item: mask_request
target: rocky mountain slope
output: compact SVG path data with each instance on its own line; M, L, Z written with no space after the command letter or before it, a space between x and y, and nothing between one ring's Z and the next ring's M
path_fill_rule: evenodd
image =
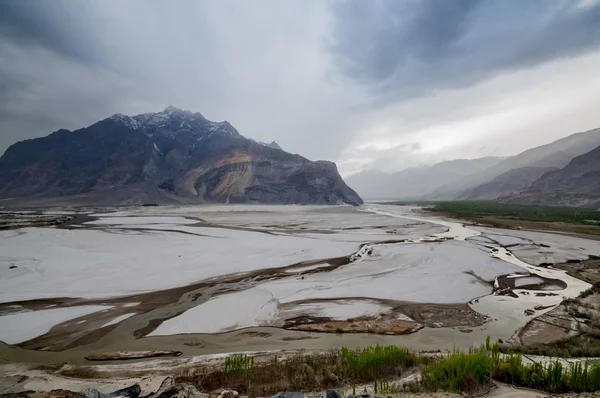
M325 161L311 161L301 156L283 151L274 143L267 145L243 137L229 122L211 122L199 114L168 106L163 112L142 114L133 117L117 114L77 131L59 130L46 137L19 142L11 146L0 159L0 198L16 198L21 201L34 199L40 201L56 198L77 204L129 204L151 202L161 203L173 201L187 203L218 202L235 203L286 203L361 204L362 200L341 178L334 163Z
M367 170L347 178L348 183L354 187L362 197L386 199L407 199L424 197L432 191L441 186L450 183L455 183L461 181L472 174L486 169L500 162L504 158L492 157L487 157L476 159L461 159L442 162L429 167L410 168L394 173L387 173L377 170Z
M437 190L438 197L440 194L450 199L495 199L499 197L526 190L538 178L548 171L565 167L572 159L587 152L600 144L600 128L580 133L577 133L545 145L530 149L507 159L477 174L457 185L447 185Z
M595 208L600 208L600 146L591 151L575 158L565 167L559 170L551 171L545 174L537 180L524 192L501 199L502 202L529 204L568 206L583 206Z
M455 199L462 200L492 200L504 196L520 192L526 189L535 181L545 173L557 169L553 167L523 167L510 170L500 175L489 182L478 185L459 194Z

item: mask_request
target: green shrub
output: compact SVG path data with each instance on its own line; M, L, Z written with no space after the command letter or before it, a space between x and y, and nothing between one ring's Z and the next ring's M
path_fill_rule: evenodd
M426 358L411 353L405 348L394 346L381 346L380 345L367 347L361 350L352 351L344 347L340 352L343 364L346 374L356 380L371 381L384 377L399 373L400 369L415 366L426 361Z
M387 381L375 381L374 386L374 391L375 395L387 395L396 394L400 391L396 385L388 383Z
M563 366L561 362L557 361L544 365L537 363L523 363L521 354L511 354L500 358L500 349L498 344L491 344L488 338L485 345L477 349L472 349L467 353L456 350L450 353L443 359L425 367L423 371L422 387L430 391L471 392L484 385L492 378L496 380L518 386L541 390L553 393L580 392L591 392L600 390L600 362L584 363L572 363L567 367Z
M539 363L523 364L521 355L515 354L508 356L499 364L494 373L494 378L500 381L520 386L547 391L553 393L578 392L588 392L600 390L600 363L572 363L567 367L563 366L559 361L551 362L545 366Z
M495 369L498 364L497 355L491 355L484 347L465 353L459 350L455 350L439 361L424 367L422 381L423 387L427 390L435 391L439 390L453 392L459 392L461 391L472 392L489 381Z
M254 368L254 358L248 356L244 354L234 355L227 357L224 363L224 375L231 375L244 372L252 371Z

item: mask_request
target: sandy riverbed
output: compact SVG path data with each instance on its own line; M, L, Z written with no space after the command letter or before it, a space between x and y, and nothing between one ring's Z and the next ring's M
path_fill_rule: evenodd
M565 297L574 297L590 286L555 269L534 266L549 259L600 254L600 242L549 234L467 227L455 221L424 216L415 208L375 205L360 208L309 206L222 206L141 208L98 214L83 224L14 229L0 232L0 339L19 346L0 345L0 358L15 361L84 363L85 354L124 350L181 350L186 356L244 350L323 349L341 346L356 347L372 344L396 344L427 350L470 346L484 341L486 337L507 339L530 319L552 309ZM369 329L368 324L379 320L415 323L417 333L388 336ZM313 333L291 329L301 321L305 330L323 330L322 324L349 321L368 326L359 333ZM494 295L496 277L516 278L510 295ZM23 320L27 317L44 326L33 336ZM563 281L563 285L548 291L551 279ZM97 312L80 313L91 306L102 306ZM61 319L49 317L51 311L61 311Z

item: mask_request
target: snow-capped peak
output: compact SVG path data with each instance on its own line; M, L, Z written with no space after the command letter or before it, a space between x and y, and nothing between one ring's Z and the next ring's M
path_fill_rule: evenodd
M183 113L187 112L179 108L169 105L164 109L163 113L169 114L170 115L176 113ZM190 113L192 112L186 111Z
M206 119L198 112L194 113L169 105L164 111L153 113L145 113L134 116L129 116L122 114L116 114L109 118L125 125L129 128L142 131L149 137L153 137L157 135L161 137L170 137L172 140L181 135L190 134L197 138L206 138L215 135L219 135L237 137L241 136L237 130L227 121L217 122L213 122ZM185 141L189 138L183 138Z
M136 120L129 116L122 114L118 113L113 115L110 119L124 124L126 126L134 130L138 129L141 125Z
M256 141L252 139L252 141L256 142L261 145L267 147L275 149L283 150L282 149L277 143L278 142L272 141L271 143L267 143L262 141Z

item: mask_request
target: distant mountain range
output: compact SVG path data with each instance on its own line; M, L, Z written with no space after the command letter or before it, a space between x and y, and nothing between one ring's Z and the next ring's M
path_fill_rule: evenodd
M377 170L367 170L354 175L346 179L347 183L354 188L364 197L372 199L408 199L428 197L436 190L447 185L451 186L462 183L465 179L474 173L483 171L501 162L504 158L492 157L469 160L464 159L442 162L430 167L418 167L410 168L394 173L387 173Z
M600 128L575 134L542 146L525 151L518 155L506 158L485 158L444 162L429 167L411 168L395 173L385 173L378 171L365 171L347 178L348 185L353 186L364 198L442 200L489 200L500 199L517 203L541 203L561 205L565 204L595 206L593 190L599 193L594 184L589 185L588 177L594 176L593 170L598 171L598 163L593 162L594 156L598 156L597 152L591 150L600 146ZM574 166L570 163L583 154L583 159L578 159L578 170L585 170L585 178L581 174L573 178ZM566 195L566 186L571 188L573 195Z
M46 137L19 142L11 146L0 159L0 198L6 199L2 203L93 204L102 205L179 202L184 203L222 202L235 203L362 204L360 196L346 185L340 176L334 163L325 161L311 161L299 155L283 151L277 143L265 144L244 137L228 122L215 122L208 120L201 115L170 106L161 112L129 116L118 114L76 131L59 130Z
M499 199L503 202L529 204L572 206L583 206L595 208L600 208L600 146L593 150L577 157L570 161L568 165L561 169L548 172L534 182L523 192Z

